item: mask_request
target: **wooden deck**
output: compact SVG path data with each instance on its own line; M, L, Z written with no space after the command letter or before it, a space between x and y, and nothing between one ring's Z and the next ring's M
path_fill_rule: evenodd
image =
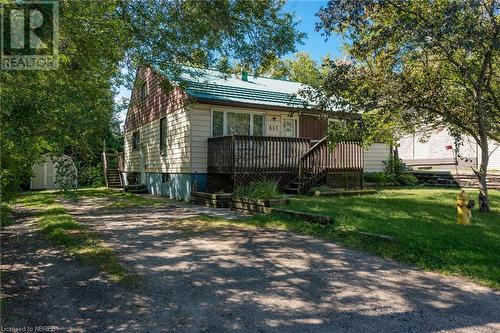
M361 146L354 142L339 143L334 150L329 148L327 138L313 144L309 138L296 138L261 136L252 136L234 135L212 138L208 138L208 163L207 167L209 176L214 175L228 175L231 179L231 183L235 186L257 180L270 179L277 181L280 186L285 186L295 179L306 187L313 186L329 172L362 172L363 166L363 151Z
M238 173L261 172L288 172L297 170L300 157L310 149L311 144L311 140L306 138L293 138L261 136L250 136L235 135L208 139L208 173Z

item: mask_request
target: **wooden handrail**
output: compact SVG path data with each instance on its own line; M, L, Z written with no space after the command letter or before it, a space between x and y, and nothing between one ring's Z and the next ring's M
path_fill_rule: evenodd
M318 145L323 144L323 142L327 140L327 137L324 137L319 141L314 144L308 151L301 156L301 160L305 158L315 150Z
M337 170L363 170L363 151L361 146L356 142L342 142L336 145L333 150L329 148L328 138L326 137L317 143L308 151L302 156L299 162L299 187L298 185L299 194L303 193L316 183L330 171Z
M104 176L106 187L108 187L107 170L107 158L106 153L107 152L103 151L102 156L103 170Z

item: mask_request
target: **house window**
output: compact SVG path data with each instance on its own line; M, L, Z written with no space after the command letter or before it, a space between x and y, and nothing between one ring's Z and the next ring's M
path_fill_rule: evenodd
M212 136L215 137L226 135L249 135L260 136L264 135L264 114L262 113L236 112L226 111L212 111Z
M166 119L167 118L161 118L160 121L160 143L160 152L163 153L166 147L167 128Z
M148 93L147 90L146 82L143 82L140 87L140 94L141 100L146 98Z
M329 127L334 126L336 125L341 126L345 125L345 121L341 119L335 118L328 118L328 125Z
M263 136L264 120L264 115L260 114L253 114L253 135L256 136Z
M226 121L226 135L250 135L250 121L251 115L243 113L227 112L226 115L227 120Z
M223 136L224 134L224 112L215 111L213 112L212 129L212 136L215 137Z
M168 173L162 173L162 183L166 183L170 182L170 174Z
M140 141L140 135L139 131L135 132L134 132L132 136L132 150L137 150L139 149Z

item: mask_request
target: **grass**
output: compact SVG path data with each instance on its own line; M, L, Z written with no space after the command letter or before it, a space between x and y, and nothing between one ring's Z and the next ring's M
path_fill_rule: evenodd
M14 221L12 209L8 204L2 202L0 206L0 225L2 228L10 225L14 224L15 220Z
M106 188L85 188L77 190L78 196L92 197L103 198L107 198L112 200L112 202L104 208L118 208L131 207L154 206L160 206L165 204L165 200L160 198L154 198L136 195L132 193L121 191L117 191L112 189Z
M109 280L128 286L134 286L137 282L137 276L130 274L118 261L117 257L111 249L104 245L102 241L97 235L81 224L76 221L66 210L63 206L54 202L59 193L55 192L33 192L22 196L17 199L16 203L32 208L35 208L37 212L37 225L46 238L54 244L63 247L66 252L76 257L84 263L89 264L98 265L105 274Z
M246 186L237 187L234 193L234 197L245 197L255 199L273 199L279 197L278 188L277 183L272 181L255 181Z

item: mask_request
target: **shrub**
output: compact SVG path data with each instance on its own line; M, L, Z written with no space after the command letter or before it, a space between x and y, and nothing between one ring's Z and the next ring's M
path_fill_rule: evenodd
M388 174L384 172L373 172L369 173L365 173L364 176L364 181L367 182L372 182L376 184L376 186L385 186L388 181Z
M238 197L246 197L256 199L270 199L278 197L279 193L277 183L272 181L257 181L253 182L246 186L242 186L235 188L234 195Z
M385 172L389 174L394 174L398 176L404 171L405 167L404 163L403 162L401 158L395 157L391 155L388 160L383 162L385 165Z
M55 177L55 183L58 189L71 199L76 202L77 200L77 196L76 191L78 183L78 179L77 170L75 165L70 157L64 155L57 160L57 165Z
M375 183L377 187L389 185L411 186L415 186L419 180L415 176L410 173L402 173L398 175L394 174L389 174L385 172L374 172L370 173L364 173L364 182L371 182Z
M418 180L415 176L410 173L403 173L398 176L397 177L397 182L399 185L406 186L414 186L417 184Z
M78 172L79 170L79 185L84 186L99 187L104 185L105 181L104 180L103 168L101 162L96 165L92 166L80 166Z

